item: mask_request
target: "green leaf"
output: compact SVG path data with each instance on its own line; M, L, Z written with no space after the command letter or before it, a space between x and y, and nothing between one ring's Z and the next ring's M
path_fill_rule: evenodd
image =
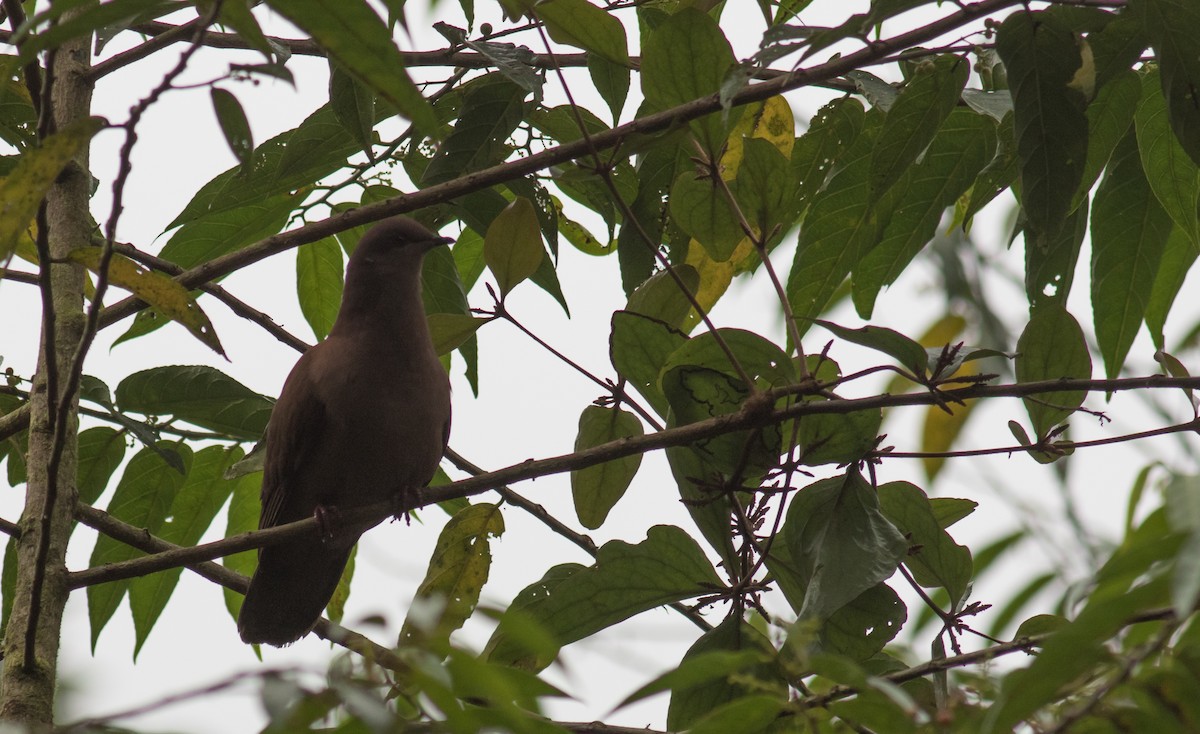
M571 472L572 496L579 521L586 528L595 529L601 526L612 508L628 489L641 464L642 454L636 454ZM575 445L576 452L616 440L641 436L643 432L641 421L633 414L615 406L610 409L590 404L581 414Z
M964 231L968 230L973 217L985 206L1016 182L1019 174L1019 161L1013 127L1013 117L1009 115L1003 119L997 128L998 140L996 155L992 159L982 170L971 188L969 199L961 219L964 227Z
M874 202L904 175L933 140L942 124L957 104L970 72L970 65L964 58L952 55L942 55L918 64L915 73L909 78L900 94L888 111L871 155L869 174L869 198Z
M487 323L492 319L471 316L463 314L443 313L433 313L428 315L428 323L436 354L440 356L448 354L461 346L474 336L475 332L483 325Z
M1053 304L1036 307L1018 342L1015 368L1018 382L1023 383L1063 379L1086 379L1091 377L1091 359L1082 330L1072 315L1063 307ZM1042 438L1053 428L1073 413L1082 403L1086 395L1085 391L1056 391L1023 398L1037 437Z
M712 258L718 262L728 261L744 235L729 201L719 183L692 170L681 173L672 185L669 200L669 208L675 224L702 245Z
M109 514L135 527L142 528L155 535L167 517L176 496L186 479L186 472L182 474L172 469L157 451L147 448L137 453L126 467L108 506ZM94 653L99 635L116 610L132 581L121 580L87 587L87 592L92 648ZM143 555L143 553L104 534L99 534L89 561L90 568L126 560ZM183 458L185 466L191 465L192 453L186 444L179 442L160 442L160 448L174 452Z
M881 512L875 490L862 477L857 470L852 469L846 474L819 481L804 488L792 498L782 534L791 556L806 582L805 600L799 614L800 618L824 620L866 590L891 576L904 558L908 548L905 538Z
M261 483L262 475L260 470L239 477L234 485L227 515L227 519L224 537L230 537L259 529ZM221 562L227 568L248 577L252 575L257 565L257 551L250 550L224 557ZM223 589L225 604L232 619L236 622L244 598L242 594L229 589Z
M220 127L228 145L245 171L251 165L254 146L253 137L247 117L237 98L231 92L214 86L210 91L213 107Z
M240 440L256 440L262 437L273 406L273 401L253 391L216 369L205 366L167 366L140 371L125 378L116 388L116 401L122 410L157 416L170 414L189 423L223 433Z
M356 559L358 546L352 547L349 555L330 600L326 607L326 613L330 620L341 623L349 596L356 565Z
M1091 297L1096 338L1109 379L1117 378L1144 318L1172 225L1170 218L1154 196L1142 168L1135 135L1130 131L1116 148L1104 179L1097 191L1092 213L1092 260Z
M39 147L26 150L20 155L16 165L0 182L0 200L5 203L0 209L0 262L7 262L36 216L39 204L59 175L74 157L105 124L101 118L84 118L68 124L44 140Z
M659 374L668 357L687 340L686 336L661 321L631 311L618 311L613 314L610 341L610 360L620 376L632 384L658 414L664 417L668 414L669 405L659 386Z
M451 180L465 173L482 169L502 161L510 155L509 137L525 116L525 98L529 92L498 73L492 73L471 81L462 88L462 106L453 130L440 145L421 178L421 186L426 187Z
M191 222L178 229L161 251L160 257L171 261L186 269L242 248L278 233L286 224L293 210L301 203L302 195L284 193L267 197L258 202L220 212Z
M878 493L881 512L905 535L912 550L904 561L918 583L926 588L941 587L949 593L952 607L957 609L965 596L971 580L973 568L969 549L954 542L953 538L940 526L928 498L923 490L907 482L892 482L879 486Z
M672 691L665 724L670 731L689 730L710 713L724 705L755 693L774 692L774 700L783 701L786 696L786 685L774 663L775 651L771 643L764 635L736 617L727 617L724 621L701 636L686 652L677 669L666 674L642 689L647 694L668 688ZM709 662L713 667L700 667L702 662ZM744 731L735 726L727 731Z
M345 166L347 159L359 149L357 143L337 120L330 107L326 105L315 111L298 126L259 145L254 151L254 166L245 174L239 166L223 172L204 185L167 227L168 230L200 219L263 203L272 197L291 193L305 188Z
M210 446L195 452L186 478L170 506L170 515L157 533L162 539L180 546L192 546L198 543L231 493L234 483L224 479L225 472L242 457L243 451L237 447ZM134 652L135 660L152 629L168 603L182 572L180 567L132 579L129 587L130 605L136 634Z
M1141 93L1141 80L1137 73L1129 69L1125 70L1100 89L1095 100L1089 105L1086 112L1089 124L1088 156L1080 186L1075 196L1074 207L1085 198L1116 151L1117 147L1130 129Z
M113 253L110 257L105 273L111 284L128 290L154 308L155 312L167 317L185 327L195 338L218 354L225 356L221 343L213 328L212 323L188 290L177 281L159 272L149 270L128 257ZM99 275L102 262L102 249L88 245L74 249L68 255L69 260L83 265Z
M791 176L789 159L773 142L759 137L745 137L742 143L742 158L733 187L740 209L759 238L769 239L778 228L783 229L791 225L794 214L790 209L795 199L794 180Z
M296 248L296 265L297 295L302 313L319 342L328 336L339 311L344 283L344 266L341 247L335 238L328 237Z
M1151 291L1150 300L1147 306L1145 320L1156 347L1162 350L1165 346L1164 327L1172 305L1183 284L1187 274L1197 257L1197 247L1184 231L1178 227L1174 227L1168 237L1165 249Z
M812 201L799 237L799 243L786 288L787 296L801 333L807 329L807 321L821 314L838 287L875 241L879 230L879 222L868 200L871 154L880 129L880 114L872 111L862 131L838 163L838 167L826 186Z
M685 264L676 266L670 271L664 269L649 278L630 294L625 310L660 321L673 329L681 329L691 309L691 301L681 289L686 288L694 297L700 285L700 276L696 269L690 265Z
M675 147L664 144L653 147L638 161L637 176L637 194L630 207L630 213L618 232L617 249L623 290L628 296L650 276L656 268L655 254L663 239L668 190L674 177L676 164Z
M555 41L580 48L615 64L625 66L629 64L628 48L624 26L613 14L584 0L542 0L536 3L525 0L513 0L544 22L551 38Z
M963 109L956 109L946 118L920 161L911 167L894 188L901 193L878 240L853 268L853 298L858 313L865 319L873 312L875 301L883 286L893 284L911 261L934 237L947 207L952 206L976 182L981 170L994 156L997 145L996 127L989 118Z
M796 139L791 156L791 173L795 189L795 201L792 208L798 214L803 213L814 195L824 187L827 177L845 152L858 137L865 123L865 111L861 102L851 97L842 97L832 101L820 109L810 122L807 131Z
M393 40L388 26L364 0L269 0L268 5L276 12L307 33L325 52L329 57L392 105L427 135L436 137L440 127L432 108L411 80L405 70L403 57Z
M907 608L893 589L883 582L869 588L833 613L819 629L817 641L819 651L846 656L853 660L869 660L878 653L899 634L907 618ZM802 608L802 602L793 608Z
M944 529L948 528L960 520L972 514L980 503L972 500L957 498L936 497L929 499L931 510L939 526Z
M1154 48L1161 73L1161 89L1168 106L1167 115L1176 138L1193 162L1200 166L1200 62L1194 47L1196 34L1200 32L1200 11L1190 0L1133 0L1129 5L1129 13L1139 21Z
M1077 263L1088 222L1088 203L1085 199L1067 218L1066 224L1054 236L1039 236L1028 229L1025 234L1026 293L1031 309L1044 304L1065 305L1073 283Z
M534 275L545 256L537 217L532 203L524 197L518 197L495 218L487 230L484 243L484 258L488 268L496 277L502 299L520 282Z
M685 8L667 18L644 38L641 62L641 78L642 90L647 102L656 109L665 109L718 93L729 69L736 63L732 48L714 19L696 8ZM724 115L717 113L690 122L689 126L706 151L713 155L718 153L739 113Z
M447 645L450 634L460 628L476 607L482 587L487 581L492 560L490 538L502 535L506 527L498 506L493 504L473 504L456 513L443 528L433 551L425 577L416 591L414 604L406 618L399 637L399 645L410 647L419 644L433 650L442 650Z
M1015 12L1000 25L995 48L1005 63L1014 103L1014 126L1021 171L1022 206L1031 227L1038 237L1054 237L1062 229L1086 165L1088 145L1088 126L1085 114L1086 98L1070 85L1083 62L1074 33L1046 12Z
M664 373L678 366L699 366L715 370L730 377L741 378L743 372L762 389L782 387L795 381L795 366L780 347L760 335L741 329L723 328L713 332L706 332L683 343L672 353L661 369ZM722 343L730 350L740 366L740 371L733 364Z
M891 329L869 325L858 329L847 328L828 321L818 319L814 322L841 338L883 353L893 358L918 378L925 376L929 359L926 349L917 342Z
M372 91L337 64L331 62L330 67L329 92L329 103L335 117L345 129L357 142L369 159L374 160L373 145L375 141L374 126L377 115L375 96Z
M615 539L600 547L594 566L581 569L554 584L552 593L544 593L540 582L522 591L501 619L485 650L487 660L521 668L540 670L553 662L553 654L529 652L510 633L510 627L519 623L518 618L536 623L560 646L582 639L649 609L709 593L720 587L720 579L700 548L685 531L671 526L655 526L649 530L645 541L635 546Z
M1135 122L1143 169L1153 192L1177 226L1183 230L1195 247L1200 247L1200 219L1197 212L1200 201L1200 167L1187 154L1169 127L1167 105L1157 82L1157 73L1153 70L1144 72L1142 79L1142 98L1135 114Z
M613 116L614 123L619 120L627 98L630 85L631 72L626 66L609 60L598 54L587 54L587 65L593 84L597 91L608 106Z
M107 426L98 426L81 431L78 437L77 487L80 501L89 505L94 504L106 488L113 473L123 460L126 449L125 434Z

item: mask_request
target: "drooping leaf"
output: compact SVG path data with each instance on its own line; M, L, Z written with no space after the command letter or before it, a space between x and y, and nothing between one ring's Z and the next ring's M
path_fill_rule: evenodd
M341 245L333 238L329 237L296 249L296 289L301 311L317 339L322 340L328 336L339 311L344 283L344 268Z
M1086 379L1091 377L1091 360L1083 333L1073 316L1062 306L1055 304L1045 304L1034 309L1017 345L1018 354L1015 367L1018 381L1022 383L1068 378ZM1082 404L1086 394L1082 391L1058 391L1039 394L1023 400L1038 437L1043 437Z
M194 453L186 479L179 488L170 507L170 516L157 533L162 539L180 546L190 546L198 543L231 493L233 482L224 479L225 472L242 457L242 449L235 447L210 446ZM130 604L135 630L135 660L171 597L182 571L180 567L132 579L129 586Z
M595 529L601 526L612 508L629 487L641 464L642 454L636 454L571 472L572 495L577 516L584 527ZM616 440L644 435L641 422L634 414L617 407L606 408L590 404L581 415L575 445L576 452Z
M329 92L329 104L336 118L350 135L357 141L362 150L369 158L373 158L374 126L377 117L375 96L370 89L344 70L338 64L331 62L330 67Z
M168 465L158 452L147 448L134 455L125 469L107 509L109 513L123 522L156 534L167 517L176 496L185 481L187 472L180 473ZM131 582L127 579L87 587L89 621L91 625L91 644L94 651L99 635L117 609ZM89 561L89 568L135 558L143 553L102 533L97 539ZM183 460L185 468L191 465L192 453L186 444L179 442L162 442L160 448L174 452Z
M866 590L891 576L904 558L908 548L905 538L881 512L875 490L853 469L848 473L819 481L804 488L792 498L785 522L783 538L806 584L804 604L799 613L800 618L823 620Z
M109 426L96 426L80 432L78 439L78 467L77 484L80 501L89 505L94 503L108 486L108 481L123 459L126 451L125 436Z
M534 274L545 258L538 222L532 203L527 199L519 196L493 220L486 233L484 244L484 258L488 267L496 277L501 296L505 296L517 285Z
M128 290L154 308L156 312L182 325L197 339L218 354L225 356L221 343L213 328L212 323L188 290L178 282L156 271L148 270L131 259L112 252L104 274L112 284ZM102 251L99 247L85 246L72 250L69 254L70 260L84 265L94 272L100 273L102 261Z
M226 141L234 155L245 169L251 164L254 145L252 132L246 115L237 97L227 90L214 86L211 90L211 99L218 122Z
M1200 167L1189 157L1170 128L1167 105L1157 82L1157 73L1152 70L1143 73L1141 100L1134 115L1143 170L1154 194L1175 223L1188 237L1195 248L1200 248L1200 217L1197 212L1200 201Z
M1096 339L1110 380L1118 376L1143 320L1172 226L1170 218L1154 196L1142 167L1135 136L1130 130L1115 150L1107 172L1097 191L1092 213L1092 262L1091 295Z
M1181 288L1190 269L1197 258L1197 247L1186 233L1180 227L1174 227L1169 235L1151 291L1150 298L1146 311L1145 320L1156 347L1161 350L1165 348L1164 327L1172 305Z
M926 587L942 587L949 593L952 606L956 608L964 597L972 577L972 563L969 549L956 543L939 524L925 491L907 482L892 482L879 486L878 493L881 512L906 536L910 550L904 561L918 583Z
M876 244L853 266L853 300L860 316L867 318L873 312L875 300L883 287L894 283L911 261L934 237L946 209L954 204L978 179L979 173L994 155L997 147L997 130L990 119L963 109L953 111L944 121L920 162L909 168L895 187L902 192Z
M1088 124L1084 112L1087 100L1071 83L1083 62L1074 34L1051 14L1035 12L1015 12L1004 21L997 34L996 49L1005 63L1014 103L1014 127L1021 172L1022 208L1036 237L1053 237L1061 231L1086 165L1088 142Z
M805 320L819 316L838 287L875 241L879 230L879 222L875 212L868 202L871 154L880 129L880 115L869 114L866 125L839 162L840 166L824 188L810 203L786 287L787 295L801 332L808 328Z
M415 598L424 604L419 607L415 605L406 619L399 636L400 645L412 646L416 641L437 651L447 644L449 635L462 626L478 604L480 592L489 575L492 557L489 539L502 535L506 527L497 504L472 504L454 515L441 532L431 557L425 577L417 589ZM428 614L431 607L440 611L433 615ZM419 615L415 612L419 608L425 613Z

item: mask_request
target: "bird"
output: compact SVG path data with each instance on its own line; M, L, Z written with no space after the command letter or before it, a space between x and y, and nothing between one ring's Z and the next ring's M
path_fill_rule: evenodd
M451 412L449 380L431 341L421 294L422 262L427 251L453 242L405 216L381 220L364 235L348 261L341 306L327 338L305 352L288 375L267 426L259 528L264 529L316 516L323 532L262 548L238 617L238 631L244 643L286 646L311 632L334 593L355 543L375 522L327 531L326 524L343 510L382 502L428 485L442 459L449 437Z

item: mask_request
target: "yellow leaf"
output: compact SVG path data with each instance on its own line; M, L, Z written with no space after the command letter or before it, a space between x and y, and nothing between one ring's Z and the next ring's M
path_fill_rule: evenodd
M39 147L25 151L9 174L0 184L0 261L7 260L34 219L41 201L60 173L78 152L105 123L104 119L92 117L75 121L43 141Z
M108 282L129 291L164 315L181 324L199 340L220 355L226 356L209 319L185 287L174 280L160 273L147 270L130 259L114 253L110 260L107 272ZM69 259L85 266L94 272L99 272L101 248L87 246L72 250L69 254Z

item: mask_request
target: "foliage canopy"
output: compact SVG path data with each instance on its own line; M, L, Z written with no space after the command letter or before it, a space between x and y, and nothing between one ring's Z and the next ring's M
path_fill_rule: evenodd
M1123 537L1109 544L1079 535L1085 575L1062 579L1053 568L1010 581L1007 598L979 598L973 590L1031 530L967 547L953 526L1001 498L943 496L937 483L946 466L984 454L1028 454L1048 485L1067 493L1067 468L1110 445L1174 433L1191 450L1200 420L1184 360L1200 328L1166 328L1200 248L1200 15L1194 0L984 0L945 5L919 0L873 0L866 11L820 27L808 0L729 4L500 0L504 18L478 23L473 0L459 0L464 28L438 21L442 50L404 51L405 3L355 0L4 2L0 85L0 274L42 311L43 357L35 374L10 373L0 396L0 460L27 498L20 523L10 523L0 588L5 634L0 716L49 725L66 594L86 593L92 647L127 598L139 653L172 597L185 566L223 586L234 617L258 546L315 529L315 520L257 533L258 441L274 402L211 365L177 365L154 353L112 387L86 372L97 329L120 329L132 345L173 321L223 356L209 310L217 301L299 351L306 343L218 285L223 277L294 250L298 306L317 339L327 336L341 296L344 260L370 222L403 212L459 237L452 250L431 253L424 276L426 308L438 351L477 396L488 360L478 336L498 321L523 327L509 294L536 287L569 312L578 305L557 274L568 259L612 257L626 303L590 340L608 342L610 365L583 367L553 352L598 387L595 404L560 406L580 413L573 453L486 472L452 451L447 463L466 480L443 474L408 509L438 503L448 516L397 642L383 645L339 626L352 585L353 563L316 633L355 654L317 690L273 673L263 684L271 731L400 731L419 721L438 731L564 732L585 726L542 717L547 700L564 694L540 676L565 648L650 610L668 606L701 629L689 651L663 675L639 682L624 704L667 692L666 730L696 732L1007 731L1025 722L1039 731L1187 731L1199 729L1200 482L1190 464L1147 462L1130 493ZM205 83L223 139L184 142L227 149L237 163L199 188L169 224L161 250L117 241L125 184L142 173L130 158L151 109L167 108L204 51ZM491 610L479 603L506 515L522 511L591 554L591 564L547 562L539 580L512 597L483 649L470 649L454 633ZM242 103L261 82L291 83L300 56L329 59L328 101L293 128L261 142ZM612 533L610 511L644 491L644 453L662 450L690 524L649 519L639 535L597 544L579 528ZM170 52L179 60L121 121L92 117L90 88ZM752 277L778 304L754 329L729 328L709 317L730 289ZM1073 441L1082 421L1108 420L1096 401L1130 392L1153 409L1137 429ZM576 517L556 517L509 486L523 480L569 472ZM1019 273L972 238L972 225L1016 199L1007 245L1024 254ZM1013 442L963 448L966 425L1002 397ZM912 277L937 269L934 322L906 310ZM67 572L64 553L77 520L99 531L87 568ZM87 156L108 135L121 140L110 179L94 180ZM884 435L904 411L922 410L920 435ZM893 466L920 457L925 486L897 478ZM86 216L95 186L112 188L108 209ZM262 23L288 20L304 37L270 36ZM752 25L758 49L742 60L735 51ZM994 295L1010 275L1023 303ZM983 666L996 657L1038 651L1013 665ZM215 523L226 539L194 548ZM990 637L975 629L991 605Z

